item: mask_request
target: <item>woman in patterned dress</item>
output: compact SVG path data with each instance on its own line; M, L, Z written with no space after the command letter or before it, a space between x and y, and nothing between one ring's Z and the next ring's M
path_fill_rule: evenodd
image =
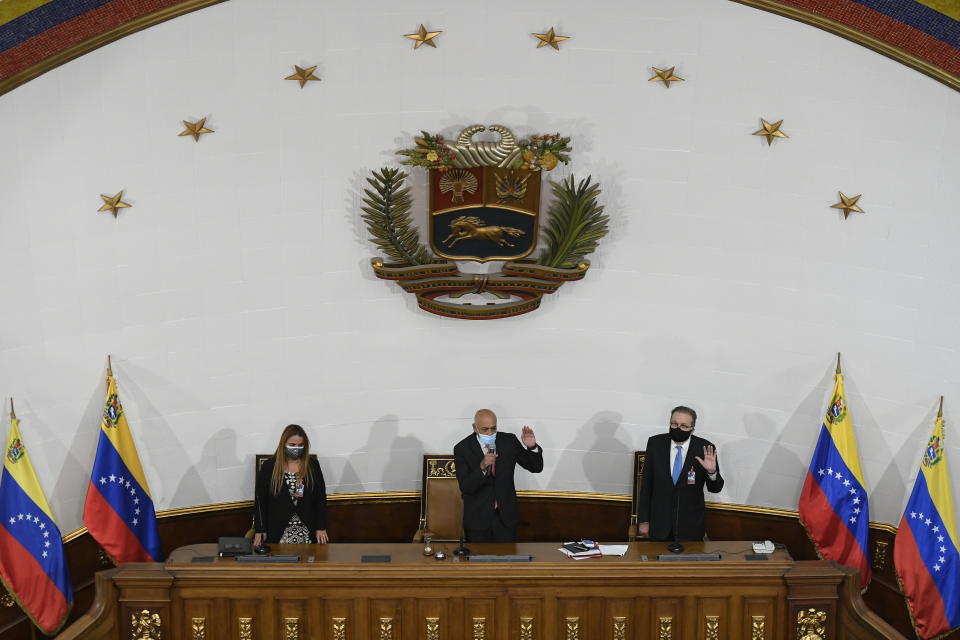
M300 544L317 543L326 544L329 540L326 528L326 499L324 479L318 461L310 457L309 439L301 426L292 424L284 429L273 458L264 462L256 477L254 513L254 547L266 543L285 543Z

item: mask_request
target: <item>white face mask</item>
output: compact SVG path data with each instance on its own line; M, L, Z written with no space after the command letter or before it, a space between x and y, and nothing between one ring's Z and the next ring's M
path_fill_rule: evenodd
M301 458L304 450L304 446L294 446L286 445L285 448L285 453L286 457L290 458L295 460Z

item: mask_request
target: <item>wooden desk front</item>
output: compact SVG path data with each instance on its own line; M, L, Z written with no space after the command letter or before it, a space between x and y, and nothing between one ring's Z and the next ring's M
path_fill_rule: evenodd
M472 553L530 554L532 563L481 563L454 560L450 552L455 545L436 545L449 554L445 561L423 556L421 544L390 544L273 545L272 553L300 555L300 562L292 564L249 564L221 558L208 563L192 563L193 556L214 556L217 545L194 545L176 550L165 564L130 564L99 578L98 610L63 633L66 638L141 638L138 616L158 614L164 638L191 638L195 640L323 638L341 640L493 640L613 639L782 640L798 638L797 630L804 630L808 639L840 637L840 625L848 638L899 638L857 612L853 632L844 623L860 595L842 597L841 586L851 575L824 562L795 563L781 550L764 561L749 561L750 542L687 543L686 553L721 553L720 562L657 562L656 554L667 553L664 543L630 543L627 555L574 561L557 552L558 543L495 545L471 544ZM362 563L361 555L389 554L391 563Z

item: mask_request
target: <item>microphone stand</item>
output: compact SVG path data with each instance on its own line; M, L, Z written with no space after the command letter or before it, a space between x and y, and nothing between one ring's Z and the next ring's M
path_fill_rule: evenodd
M675 524L672 533L673 542L667 546L667 550L673 553L680 553L684 551L684 547L678 540L679 518L679 491L677 486L675 486Z
M268 554L271 550L270 546L266 544L266 534L264 534L264 539L260 545L254 548L254 552L258 554ZM266 530L266 524L262 514L262 503L254 497L257 504L257 510L260 517L260 523Z
M464 546L464 537L461 532L459 539L459 545L451 552L456 556L470 556L471 550Z

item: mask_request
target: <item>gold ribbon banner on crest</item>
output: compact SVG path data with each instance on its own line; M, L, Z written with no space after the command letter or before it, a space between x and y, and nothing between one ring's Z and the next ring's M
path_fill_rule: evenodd
M439 262L423 265L388 264L379 259L372 259L371 264L377 277L394 281L406 291L415 294L421 309L437 315L465 319L494 319L520 315L537 309L544 295L554 293L566 282L583 279L590 263L584 260L574 268L558 268L548 267L529 261L514 261L504 264L499 274L462 274L453 262ZM455 298L468 294L489 293L505 301L478 305L467 303L460 304L436 299L446 296Z

